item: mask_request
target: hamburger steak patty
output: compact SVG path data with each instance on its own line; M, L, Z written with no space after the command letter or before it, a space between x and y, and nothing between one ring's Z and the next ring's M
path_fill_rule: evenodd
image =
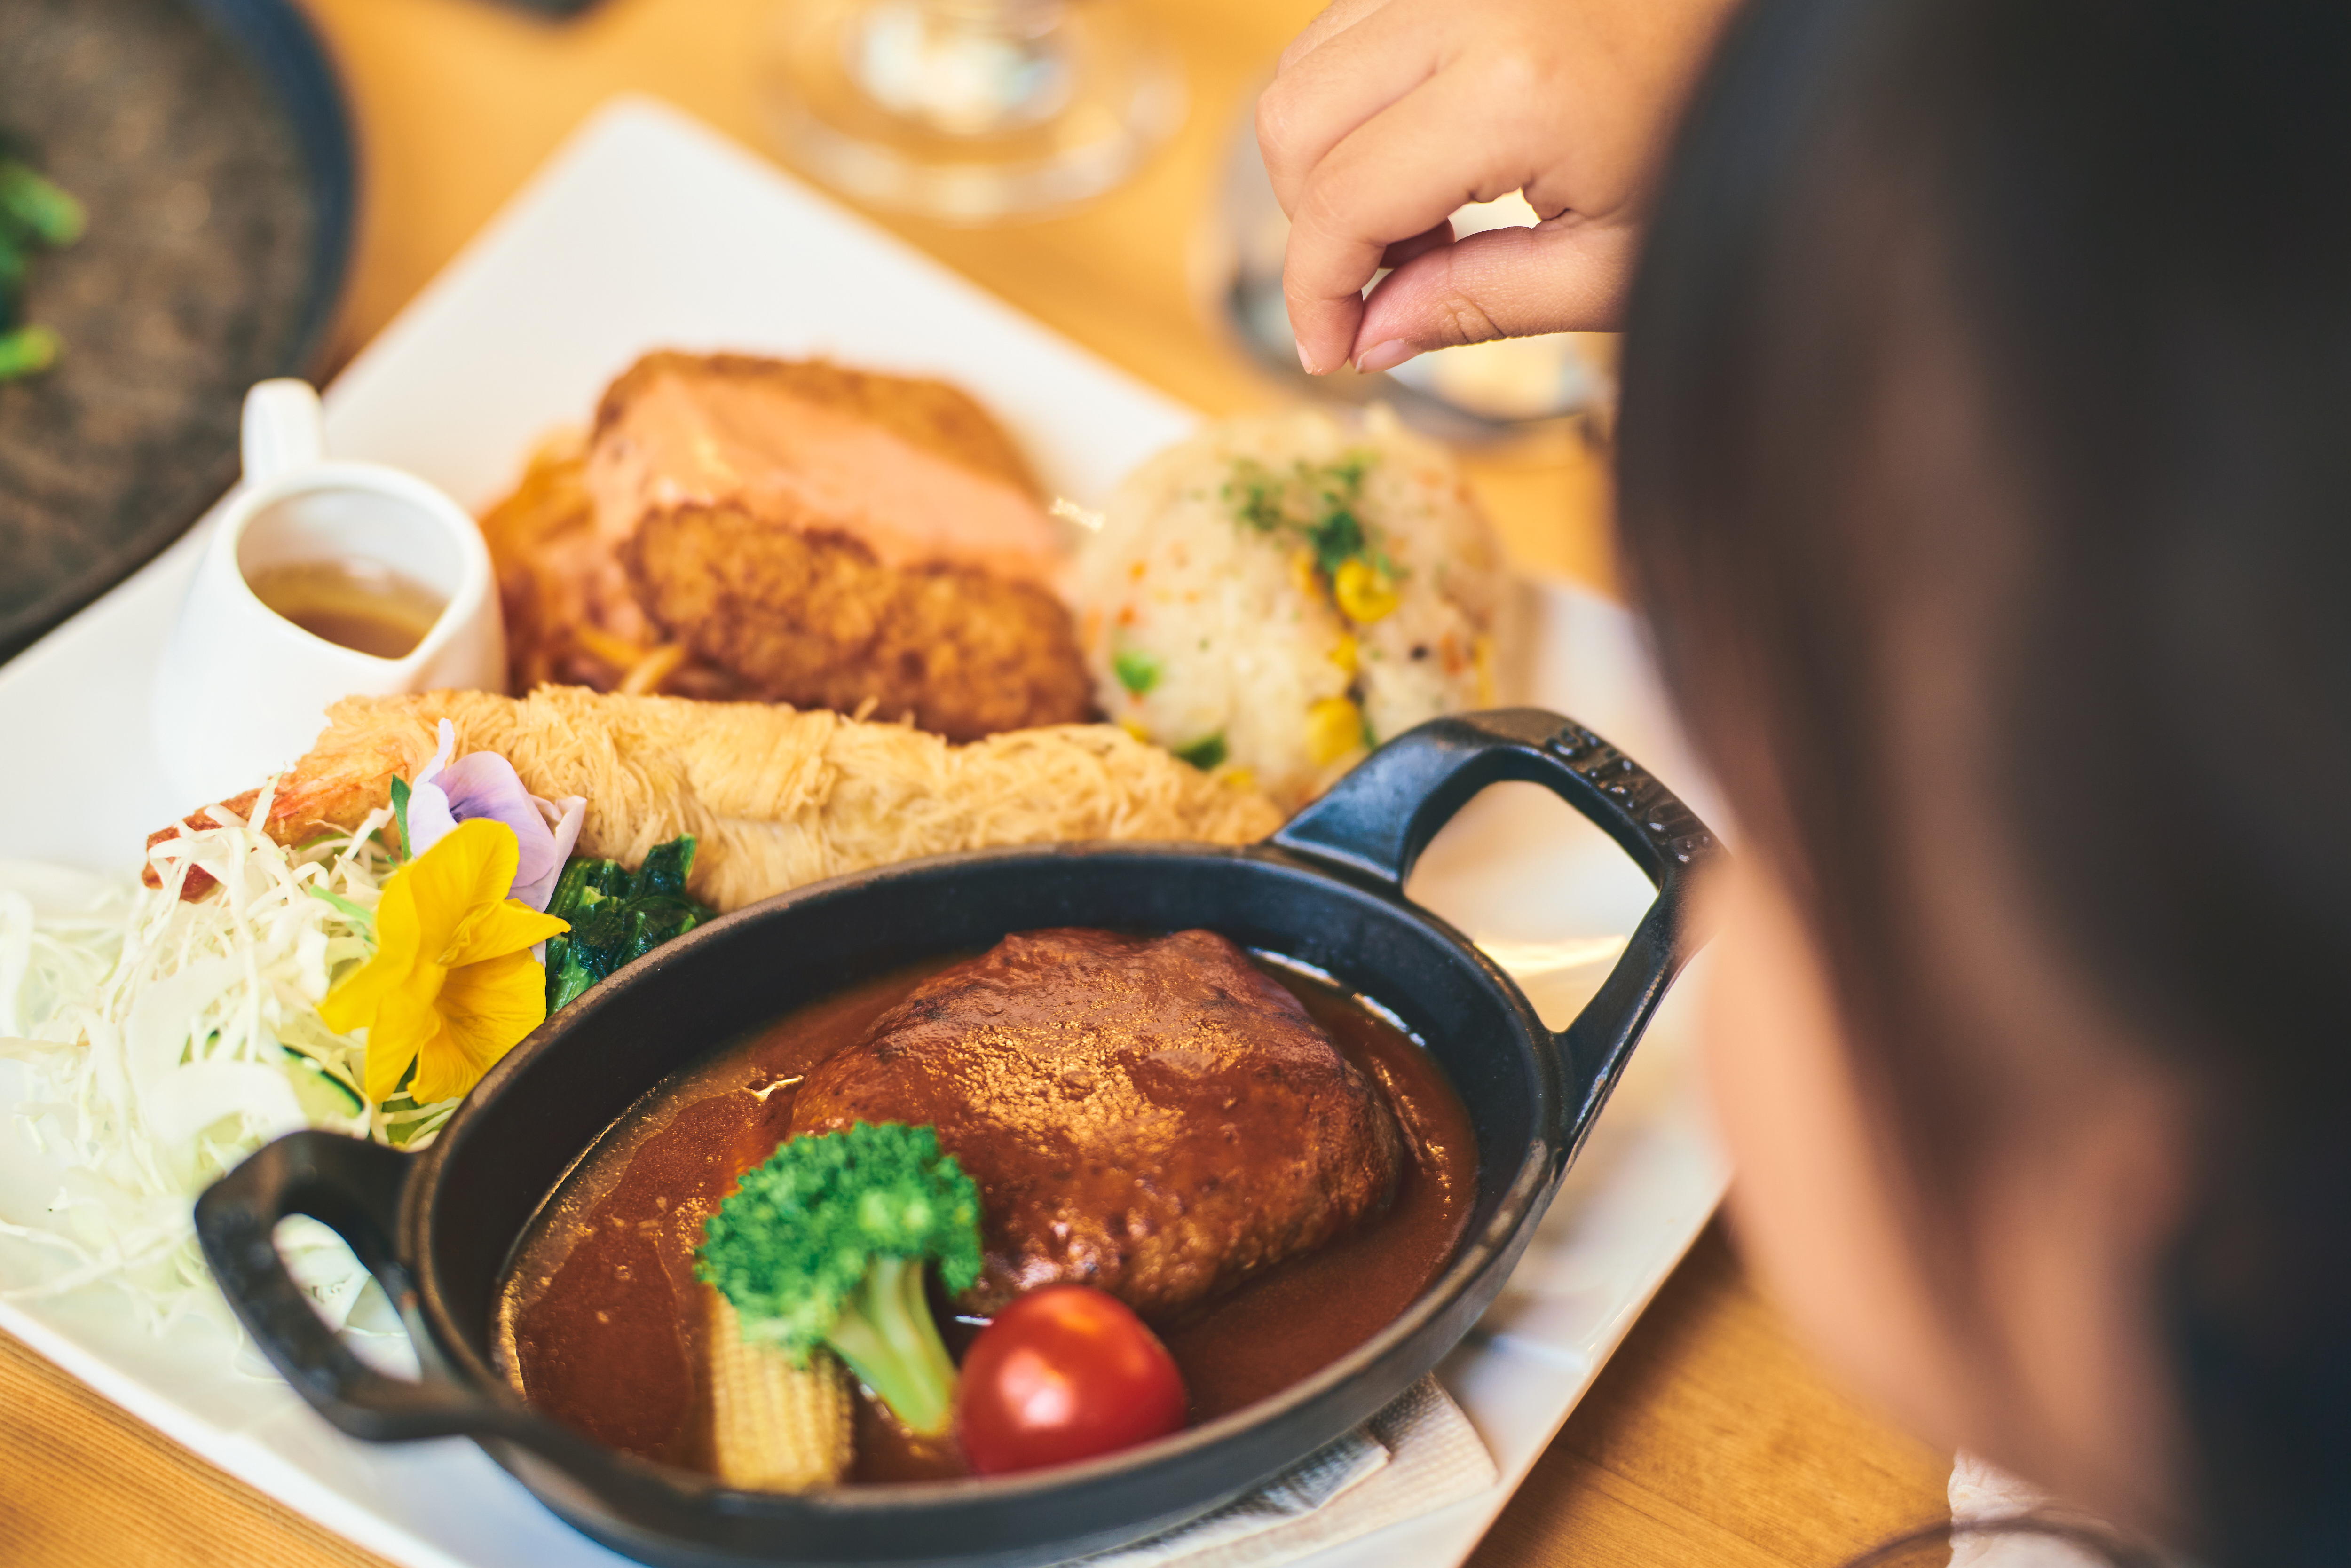
M1090 1284L1116 1295L1145 1316L1164 1319L1283 1260L1314 1249L1388 1205L1404 1150L1390 1105L1287 991L1227 938L1201 929L1145 940L1087 928L1021 933L925 980L855 1042L812 1068L797 1095L789 1135L841 1131L860 1121L929 1124L979 1186L986 1268L965 1304L989 1312L1021 1292L1057 1283Z

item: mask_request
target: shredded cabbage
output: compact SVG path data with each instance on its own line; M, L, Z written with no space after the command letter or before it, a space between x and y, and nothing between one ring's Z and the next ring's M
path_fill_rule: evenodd
M160 891L24 862L0 862L0 1237L12 1240L0 1297L39 1299L101 1281L125 1289L157 1333L190 1312L216 1317L220 1306L193 1234L192 1201L203 1188L270 1138L308 1125L413 1148L431 1140L457 1102L417 1106L403 1095L374 1107L362 1095L364 1039L328 1030L316 1010L330 986L373 951L373 913L392 862L374 837L391 813L380 810L351 833L329 832L289 851L262 831L271 800L265 788L247 819L213 808L211 827L193 828L154 851ZM329 1322L343 1326L369 1280L326 1227L298 1219L280 1228L280 1251ZM179 891L193 868L221 883L201 899L183 903Z

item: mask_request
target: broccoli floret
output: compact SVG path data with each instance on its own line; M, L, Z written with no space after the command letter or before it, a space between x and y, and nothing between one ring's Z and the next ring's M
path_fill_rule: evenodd
M745 1338L778 1346L799 1364L818 1344L831 1348L912 1432L940 1436L952 1425L956 1373L938 1333L925 1294L924 1264L935 1260L950 1292L968 1289L981 1270L977 1187L952 1155L941 1155L934 1127L859 1123L846 1132L791 1138L742 1180L708 1222L695 1272L725 1294L741 1319Z

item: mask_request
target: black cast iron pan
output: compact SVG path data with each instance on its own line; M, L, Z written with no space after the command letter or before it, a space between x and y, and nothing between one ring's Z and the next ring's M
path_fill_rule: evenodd
M561 1517L611 1548L653 1563L1026 1564L1105 1549L1184 1522L1278 1473L1377 1411L1453 1348L1501 1287L1671 979L1697 946L1686 903L1690 873L1718 851L1705 827L1640 767L1586 729L1539 710L1511 710L1432 721L1384 747L1267 841L1240 848L1101 842L974 852L895 865L800 889L711 923L615 976L526 1040L485 1078L426 1154L413 1156L331 1134L297 1133L263 1149L203 1196L195 1218L206 1258L237 1314L286 1377L337 1427L371 1441L469 1435ZM500 1274L535 1213L581 1154L651 1087L720 1044L860 977L930 956L983 948L1012 931L1071 924L1170 930L1201 926L1318 969L1393 1010L1436 1057L1469 1110L1481 1151L1478 1197L1457 1257L1416 1302L1364 1346L1270 1399L1151 1446L1077 1466L1008 1478L835 1489L795 1497L752 1493L622 1454L533 1415L492 1365L491 1340ZM1458 932L1403 898L1405 878L1433 835L1475 792L1504 779L1543 783L1609 833L1659 891L1607 982L1568 1030L1553 1035L1508 977ZM343 1234L400 1307L426 1370L414 1384L370 1371L334 1339L286 1272L270 1237L289 1213L309 1214Z

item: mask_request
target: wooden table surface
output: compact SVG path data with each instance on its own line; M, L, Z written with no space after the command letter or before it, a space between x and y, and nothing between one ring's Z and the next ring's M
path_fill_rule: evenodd
M1477 1567L1829 1568L1876 1542L1943 1515L1947 1462L1860 1412L1827 1385L1751 1290L1719 1229L1708 1229L1546 1454L1474 1559ZM362 232L333 358L348 358L434 275L580 118L616 90L646 90L678 103L747 142L758 143L755 47L776 0L611 0L586 20L556 26L471 0L305 0L340 64L363 144ZM1283 44L1316 9L1315 0L1142 0L1186 64L1192 114L1181 135L1134 182L1081 213L976 230L885 217L888 226L1054 328L1199 408L1223 413L1279 399L1197 310L1197 234L1242 108ZM377 1561L184 1452L6 1338L0 1336L0 1562L11 1568L318 1568ZM1609 586L1604 464L1562 433L1471 458L1474 479L1521 566Z

